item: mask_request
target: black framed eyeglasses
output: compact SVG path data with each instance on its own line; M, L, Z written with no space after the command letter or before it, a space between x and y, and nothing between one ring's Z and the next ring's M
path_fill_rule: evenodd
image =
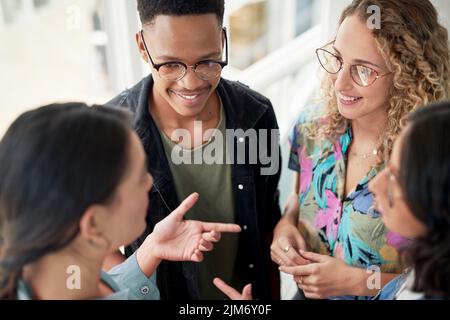
M350 66L350 74L353 81L358 85L362 87L367 87L373 84L376 80L389 74L391 74L391 72L380 74L375 70L369 67L362 65L358 64L354 64ZM324 70L330 74L336 74L342 70L344 63L341 57L334 54L323 48L318 48L320 49L316 49L316 54L319 61Z
M151 56L144 38L143 30L141 30L141 37L146 51L153 68L158 71L159 76L165 80L172 81L179 81L186 75L188 68L191 68L200 79L207 81L216 78L220 76L224 67L228 65L228 42L226 28L223 28L223 31L225 43L225 52L226 59L225 61L209 60L203 60L198 62L193 65L188 65L180 61L170 61L158 64L155 64Z
M397 176L387 164L386 168L387 172L387 195L388 205L391 209L394 205L394 201L403 199L403 196L395 192L395 184L396 184L398 180Z

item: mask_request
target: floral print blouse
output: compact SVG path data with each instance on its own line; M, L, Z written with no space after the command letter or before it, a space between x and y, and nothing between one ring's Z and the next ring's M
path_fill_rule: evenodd
M392 273L401 273L403 269L399 262L398 249L406 243L407 239L387 230L378 212L374 210L372 193L368 190L368 183L383 169L384 163L373 167L370 171L348 195L344 194L347 154L352 138L351 126L335 141L308 138L306 133L313 125L323 123L324 118L317 114L317 109L307 108L300 116L295 125L289 139L291 147L289 163L289 168L300 173L299 196L300 211L299 218L299 230L312 251L333 256L343 260L349 265L374 270L373 267L379 267L381 272Z

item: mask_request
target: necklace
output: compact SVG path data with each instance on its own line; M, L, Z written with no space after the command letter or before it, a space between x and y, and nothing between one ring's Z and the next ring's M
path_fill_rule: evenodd
M377 156L378 154L378 148L375 148L370 151L371 152L363 153L358 153L354 151L352 151L352 154L357 157L363 157L361 158L366 159L373 156Z

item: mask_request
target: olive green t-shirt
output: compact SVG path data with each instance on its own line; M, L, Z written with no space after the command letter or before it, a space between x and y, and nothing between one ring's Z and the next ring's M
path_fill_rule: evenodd
M194 192L199 193L199 199L193 208L186 214L185 218L209 222L234 223L235 217L234 202L231 177L231 165L227 164L226 139L226 126L225 113L221 103L220 122L208 142L191 150L183 149L160 131L165 151L173 178L178 198L181 201ZM238 244L238 234L222 234L221 240L214 246L214 250L204 254L204 261L199 264L199 281L200 299L223 299L226 297L213 285L213 278L218 277L238 288L242 287L234 273ZM194 164L199 162L201 158L201 164Z

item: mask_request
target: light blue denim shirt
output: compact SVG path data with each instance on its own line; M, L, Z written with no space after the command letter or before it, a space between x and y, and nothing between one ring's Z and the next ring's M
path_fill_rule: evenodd
M411 291L411 284L414 280L414 274L412 270L408 273L404 273L400 275L393 279L384 286L382 290L379 291L378 295L373 298L373 300L395 300L399 299L399 294L406 291L410 291L406 297L406 300L448 300L448 298L442 297L427 297L422 293L415 292ZM404 296L401 300L405 300Z
M114 293L107 297L100 299L103 300L160 300L160 294L156 284L156 271L149 279L142 271L137 262L136 253L135 253L121 264L111 269L108 273L101 271L101 279L112 289ZM33 300L33 293L30 286L26 282L21 279L18 284L17 293L17 300Z
M374 300L395 300L396 296L403 285L406 281L408 276L404 273L389 281L386 285L385 285L373 299Z

